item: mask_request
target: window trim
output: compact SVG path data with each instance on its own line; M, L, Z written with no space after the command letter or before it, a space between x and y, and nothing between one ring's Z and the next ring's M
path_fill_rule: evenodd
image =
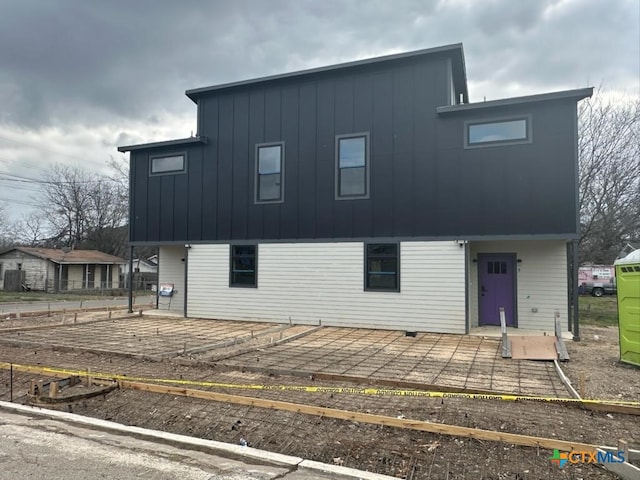
M341 134L335 136L335 150L334 154L335 160L335 175L334 182L335 200L349 200L370 199L370 172L371 168L370 159L370 132L356 132L358 133ZM340 151L340 141L345 139L354 138L361 138L365 138L365 193L361 195L340 195L340 159L339 155Z
M279 141L277 142L268 142L255 144L254 153L254 204L271 204L284 203L285 193L285 141ZM279 199L271 200L260 200L258 196L259 192L259 148L270 147L273 146L280 146L281 151L280 158L280 195Z
M364 243L364 291L374 292L401 293L401 242L384 242L372 241ZM369 262L368 247L372 245L395 245L397 249L396 258L397 267L396 274L396 287L392 289L390 288L373 288L369 287L369 277L368 266Z
M464 121L464 149L484 148L532 143L532 114L522 114L524 115L519 115L504 117L488 117ZM470 143L469 138L470 127L472 126L496 123L504 123L519 120L525 120L525 125L526 137L523 139L498 140L494 141Z
M178 151L180 152L175 152L152 155L149 156L149 176L157 176L172 175L183 174L187 172L187 151ZM175 170L159 172L153 172L153 160L161 158L175 157L179 157L180 155L183 159L183 168L179 170Z
M258 288L258 244L252 243L233 243L229 245L229 288ZM233 271L234 247L247 247L249 246L254 247L254 280L253 284L247 284L233 283Z

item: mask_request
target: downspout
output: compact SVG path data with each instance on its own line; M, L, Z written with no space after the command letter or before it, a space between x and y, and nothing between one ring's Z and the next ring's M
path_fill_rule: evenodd
M579 266L578 263L578 241L574 240L572 243L572 275L574 280L572 286L573 317L573 328L572 332L574 341L580 341L579 328L579 299L577 282Z
M48 293L48 287L49 271L49 267L51 262L50 258L46 258L47 265L46 269L45 282L44 289L45 293Z
M469 297L470 293L469 282L469 270L470 246L468 241L464 241L464 251L465 287L465 334L469 335L470 329L470 314Z
M130 247L129 269L128 272L128 313L133 313L133 283L132 285L133 259L134 247L132 244Z
M579 261L578 256L579 240L571 240L571 269L573 280L570 291L572 293L571 298L573 306L573 325L572 332L574 341L580 341L579 330L579 299L578 295ZM579 148L578 106L576 101L575 108L575 115L573 116L574 138L574 176L575 182L574 186L575 196L574 196L576 231L578 238L581 233L580 212L580 172L578 152Z
M185 270L184 277L184 304L183 315L186 319L187 315L187 299L188 277L188 262L189 250L191 247L191 245L187 245L185 249L185 267L184 272Z

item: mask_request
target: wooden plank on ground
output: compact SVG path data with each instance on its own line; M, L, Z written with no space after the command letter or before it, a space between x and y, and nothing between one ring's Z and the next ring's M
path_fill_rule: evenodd
M556 336L510 336L511 344L511 358L515 360L517 359L538 360L556 360L558 357L555 344L556 340Z
M517 434L505 433L459 426L433 423L426 421L412 420L308 405L212 392L200 390L136 382L119 381L119 386L124 389L153 392L250 406L339 419L372 424L471 438L479 440L493 441L540 448L568 451L578 450L592 452L597 452L597 446L581 443Z
M466 393L496 395L514 395L510 393L503 393L489 390L449 387L438 385L430 385L412 382L384 380L379 379L375 380L367 377L354 377L341 375L321 374L313 374L313 378L318 379L361 383L419 390L434 390L451 393ZM562 403L562 405L577 406L589 410L626 414L640 416L640 407L628 405L618 405L613 401L607 404L604 400L602 404L592 403ZM9 369L11 365L15 372L29 373L58 378L68 378L70 374L68 371L58 371L45 367L14 364L0 362L0 369ZM247 369L245 371L268 372L301 376L299 371L278 371L262 368L257 370ZM100 379L92 378L92 384L103 384L109 381L101 375ZM84 377L90 376L88 370Z

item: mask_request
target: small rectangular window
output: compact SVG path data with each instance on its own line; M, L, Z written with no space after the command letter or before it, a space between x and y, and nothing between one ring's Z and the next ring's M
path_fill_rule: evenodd
M151 157L150 160L150 174L154 175L161 174L167 174L184 173L186 170L185 154L174 154L176 155Z
M475 122L465 122L465 147L487 146L509 144L526 143L531 142L530 127L530 117L514 119L508 119L497 121Z
M399 266L399 245L395 243L391 244L365 244L365 290L386 291L400 291Z
M369 136L367 132L363 134L347 135L340 135L336 137L336 199L368 198L369 193Z
M230 245L230 286L235 287L257 287L257 245Z
M276 144L268 144L256 145L256 192L255 199L256 203L260 202L279 202L283 201L283 190L284 143L278 143Z

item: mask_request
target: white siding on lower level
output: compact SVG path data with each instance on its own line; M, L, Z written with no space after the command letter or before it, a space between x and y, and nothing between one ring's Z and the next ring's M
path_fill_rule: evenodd
M194 245L189 249L188 280L188 316L193 317L314 324L455 333L465 333L465 277L464 250L454 241L436 242L402 242L400 248L401 292L380 292L364 291L364 244L360 242L328 243L258 244L258 288L229 287L229 245ZM161 256L161 283L164 260Z
M173 284L174 288L174 293L171 298L165 297L159 297L159 308L180 312L184 312L185 276L186 250L185 246L163 246L159 248L159 267L158 271L159 277L158 284L158 288L164 284Z
M477 263L471 262L481 253L515 253L521 262L517 263L516 284L517 322L518 328L554 332L555 311L560 312L560 318L563 329L568 329L568 294L566 241L484 241L482 242L470 242L469 272L470 320L471 326L478 326L478 278Z

